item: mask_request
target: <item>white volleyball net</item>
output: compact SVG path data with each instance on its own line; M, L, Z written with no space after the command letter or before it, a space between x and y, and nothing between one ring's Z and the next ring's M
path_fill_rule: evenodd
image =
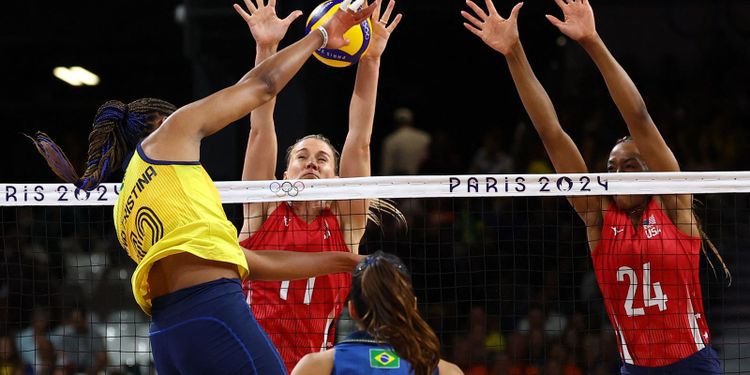
M695 212L707 237L713 242L732 273L731 286L712 251L707 252L713 268L701 254L699 266L700 287L704 314L710 336L672 345L709 345L717 351L725 374L750 372L750 187L750 172L686 172L678 173L404 176L288 181L216 182L228 216L240 229L243 222L242 203L278 202L339 201L368 198L390 199L405 216L407 226L387 215L381 215L381 225L368 224L359 249L363 255L381 250L399 255L411 272L420 311L441 339L443 357L466 369L501 374L515 371L617 373L623 349L638 357L644 351L622 341L608 316L592 260L584 224L564 197L577 196L652 195L693 194L696 200ZM39 373L54 368L98 366L101 372L135 374L154 373L148 337L148 318L137 308L130 291L130 278L135 266L118 244L112 222L112 206L120 193L118 184L105 184L89 193L77 191L69 184L0 184L0 222L2 232L0 276L0 333L15 345L25 363ZM633 315L665 314L681 302L658 293L666 284L649 276L655 264L645 268L619 272L620 287ZM353 328L345 315L335 326L337 341ZM633 228L656 225L647 220Z

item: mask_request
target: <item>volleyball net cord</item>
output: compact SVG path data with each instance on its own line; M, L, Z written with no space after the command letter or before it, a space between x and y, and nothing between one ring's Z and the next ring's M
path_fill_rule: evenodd
M565 196L610 195L637 195L743 193L750 193L750 171L723 171L719 172L643 172L621 173L468 175L412 176L382 176L321 179L251 181L215 181L223 204L242 203L383 198L435 198ZM118 183L105 183L90 191L79 190L71 184L52 184L12 183L0 185L0 206L83 206L114 205L121 191ZM144 174L126 194L137 194L154 176Z

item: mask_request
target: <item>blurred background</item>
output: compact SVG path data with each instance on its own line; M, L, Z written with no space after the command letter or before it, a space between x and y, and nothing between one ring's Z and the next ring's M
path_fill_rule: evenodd
M366 233L362 253L382 249L400 254L412 271L422 312L441 337L445 357L458 363L467 373L530 373L615 374L620 358L594 281L582 223L563 198L401 200L397 203L409 220L409 232L387 223ZM248 28L226 0L108 2L92 0L64 2L10 2L0 12L0 64L2 75L0 158L0 183L58 182L24 134L44 130L64 148L74 165L82 169L94 113L107 99L129 101L150 95L181 106L232 84L253 66L255 50ZM373 174L549 173L553 169L520 103L503 57L463 28L460 10L467 8L462 0L400 0L395 8L405 15L383 57L372 147ZM601 0L593 2L599 34L638 86L655 121L685 171L746 170L750 115L750 2L743 0L691 1ZM147 336L148 320L133 303L129 281L134 266L113 238L110 207L1 208L0 297L0 345L10 338L49 337L51 348L87 343L83 363L94 366L104 356L99 372L152 373ZM521 38L531 63L556 106L562 125L578 144L592 172L601 172L614 141L627 131L595 66L578 45L568 40L543 18L545 14L561 14L553 0L526 0L519 19ZM701 277L712 334L727 373L750 372L750 293L750 262L745 261L750 241L750 200L747 194L702 195L699 217L735 275L731 288L704 263ZM325 133L340 150L347 132L347 115L356 67L333 69L311 58L279 96L275 114L280 148L309 133ZM215 180L239 180L249 124L245 118L202 142L202 163ZM408 170L396 168L381 158L386 137L396 130L396 122L408 117L429 136L426 157ZM278 0L277 11L282 17L297 9L306 13L291 26L282 47L302 37L305 19L318 1ZM52 76L54 67L81 66L100 76L97 86L72 86ZM16 342L36 373L49 373L43 344ZM238 224L243 212L237 205L225 207L230 218ZM496 7L506 16L515 2L497 0ZM67 368L62 373L85 372Z
M20 134L43 130L60 143L77 166L82 166L87 137L97 107L110 99L129 101L146 96L159 97L181 106L234 83L254 64L254 42L244 22L233 10L231 1L218 0L166 1L136 1L10 2L0 16L0 63L4 72L0 117L5 130L0 151L7 162L0 173L2 182L57 181L31 143ZM599 33L642 91L654 119L686 170L728 170L745 168L739 143L746 138L750 101L748 93L750 50L750 4L746 1L639 1L602 0L593 3ZM476 150L489 137L505 152L515 152L514 173L527 171L530 159L544 154L514 90L504 59L463 28L459 11L466 8L463 0L425 1L401 0L395 7L405 18L392 37L383 58L373 141L373 172L380 171L380 150L384 137L394 129L393 111L400 106L412 109L416 126L432 134L434 154L445 160L423 168L423 173L466 173ZM534 69L556 105L562 124L583 150L592 170L601 172L601 162L616 138L625 134L626 128L610 99L600 75L579 46L563 37L543 16L560 13L553 0L527 0L519 18L521 38ZM280 148L311 132L326 134L339 148L343 145L349 101L356 67L331 68L311 58L280 96L276 111ZM246 118L205 141L202 154L203 163L215 180L238 180L249 126ZM52 76L54 67L78 65L100 76L99 85L74 87ZM305 19L317 1L278 1L277 12L284 17L297 8L306 13L291 26L282 47L302 37ZM515 2L497 1L497 9L506 16Z

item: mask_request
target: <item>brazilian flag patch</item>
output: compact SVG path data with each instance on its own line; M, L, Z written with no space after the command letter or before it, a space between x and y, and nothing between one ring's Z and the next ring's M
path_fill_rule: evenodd
M400 368L400 357L397 356L394 351L385 349L369 349L370 359L370 364L371 368L396 369Z

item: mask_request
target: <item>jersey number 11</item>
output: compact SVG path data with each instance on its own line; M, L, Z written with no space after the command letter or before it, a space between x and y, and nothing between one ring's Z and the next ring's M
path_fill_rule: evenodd
M315 283L315 276L307 279L303 303L307 305L310 305L312 297L314 287ZM286 280L281 282L279 297L283 300L288 300L288 293L290 281Z

